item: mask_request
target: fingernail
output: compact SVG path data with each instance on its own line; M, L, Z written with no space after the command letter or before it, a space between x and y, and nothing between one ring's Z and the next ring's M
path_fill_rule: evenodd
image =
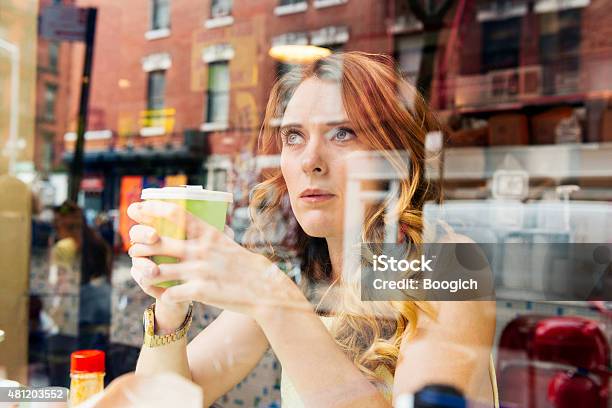
M147 238L147 242L151 243L155 243L156 239L156 233L154 232L149 232Z

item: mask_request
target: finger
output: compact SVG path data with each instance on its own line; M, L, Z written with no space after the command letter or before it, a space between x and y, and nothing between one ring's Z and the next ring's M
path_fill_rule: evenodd
M141 272L144 276L148 278L152 278L156 277L160 273L158 265L150 259L142 257L133 257L132 260L132 267L136 269Z
M201 284L198 282L191 281L186 283L168 288L163 292L161 300L164 302L174 302L174 303L190 301L197 300L199 296L200 288Z
M213 305L217 304L252 305L259 303L260 299L254 298L250 292L245 294L243 285L239 285L235 283L230 283L215 277L207 278L203 276L195 280L191 280L184 284L171 287L167 289L162 298L163 301L180 302L195 300Z
M154 221L154 219L148 216L143 212L142 207L143 202L137 202L129 205L127 210L127 214L129 218L130 218L134 221L139 224L152 225Z
M146 225L137 224L132 227L129 232L130 239L133 243L152 244L156 243L159 239L159 236L154 228Z
M173 257L182 260L202 260L208 258L211 251L220 250L214 248L220 248L216 242L217 235L213 235L212 239L208 238L208 232L202 238L194 240L185 240L166 237L160 237L156 243L150 245L138 243L134 244L128 250L129 256L134 257L167 256Z
M251 306L280 307L293 310L311 312L311 306L300 301L293 301L274 299L269 299L266 297L258 296L254 293L245 293L244 288L231 284L227 284L218 280L206 280L200 279L196 281L190 281L186 283L168 288L162 295L161 301L168 302L179 302L196 301L222 308Z
M137 268L133 266L130 271L133 278L142 290L147 294L157 299L160 299L165 289L152 286L147 284L145 276L142 271Z
M189 261L174 263L164 263L159 265L159 276L171 279L189 279L193 277L202 277L206 278L209 273L210 267L206 261L199 260L195 261Z
M178 280L184 280L190 276L193 276L194 271L197 271L198 267L192 262L184 263L182 262L174 264L159 264L159 273L154 277L146 277L142 280L145 284L154 286L162 282Z
M131 257L148 257L157 255L174 257L177 258L184 259L188 253L195 252L190 250L186 247L194 245L189 241L167 237L160 237L158 241L152 244L148 244L136 243L129 248L128 253Z

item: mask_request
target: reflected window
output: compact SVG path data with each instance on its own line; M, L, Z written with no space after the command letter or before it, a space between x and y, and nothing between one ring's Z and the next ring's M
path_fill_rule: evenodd
M395 57L400 67L403 77L411 83L416 83L418 76L422 53L423 36L420 33L415 35L410 35L400 36L396 38Z
M211 5L211 18L215 18L224 17L231 15L232 10L232 6L233 0L212 0Z
M50 132L43 132L43 142L41 156L42 170L47 172L51 170L54 160L55 156L54 147L54 134Z
M151 0L151 29L154 30L168 28L170 27L170 0Z
M509 18L509 19L489 21L484 22L482 26L482 73L486 73L490 71L503 69L514 68L519 65L521 22L521 18Z
M225 191L227 184L227 170L225 169L216 168L208 173L209 180L208 178L207 187L209 189L219 191Z
M147 110L153 110L160 109L164 108L165 76L165 71L161 70L150 72L148 77L147 96Z
M49 43L48 50L48 61L49 69L54 70L52 71L57 71L58 66L59 50L59 43L55 41L53 41Z
M279 0L279 5L283 6L284 5L288 5L295 4L304 3L307 1L305 0Z
M227 61L217 61L209 64L208 69L207 107L206 114L206 123L228 123L229 117L229 92L230 88L229 65Z
M540 57L544 72L543 79L544 94L557 94L577 91L578 87L581 34L581 9L572 9L553 13L545 13L540 16L540 39L539 43Z
M206 168L206 189L221 191L226 191L228 179L228 175L232 168L230 156L218 155L213 155L208 158L205 166Z
M55 120L55 110L57 91L57 86L53 84L47 84L45 89L44 98L44 118L47 120Z

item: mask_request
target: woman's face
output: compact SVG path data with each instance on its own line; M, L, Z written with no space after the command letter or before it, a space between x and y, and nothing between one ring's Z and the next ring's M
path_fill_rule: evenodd
M286 109L282 119L280 132L282 141L281 162L281 170L287 187L291 205L297 220L307 234L314 237L341 237L343 227L348 156L357 150L367 149L349 121L343 106L340 85L335 83L312 78L306 80L297 88Z
M80 248L82 240L82 220L80 214L68 214L64 215L58 214L55 217L55 225L57 236L59 240L67 238L72 238L76 242L78 247Z

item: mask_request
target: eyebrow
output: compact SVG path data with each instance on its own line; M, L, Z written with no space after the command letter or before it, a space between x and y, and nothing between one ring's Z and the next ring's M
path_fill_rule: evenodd
M347 120L335 120L337 121L332 121L324 123L321 123L325 126L329 127L342 125L351 123ZM291 128L303 128L302 124L298 123L289 123L284 125L280 126L281 131L282 129Z

